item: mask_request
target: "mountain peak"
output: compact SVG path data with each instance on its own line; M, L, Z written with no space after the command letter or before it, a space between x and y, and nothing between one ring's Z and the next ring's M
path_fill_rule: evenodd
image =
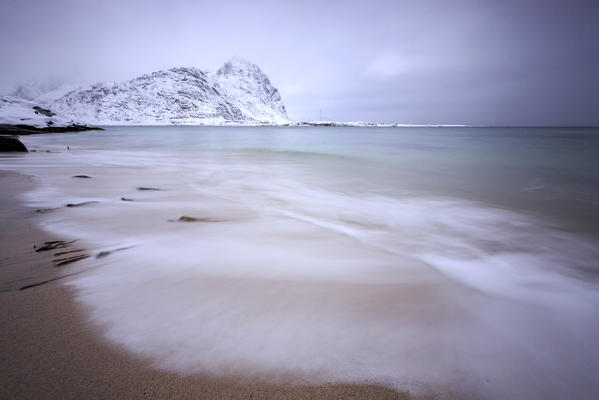
M282 102L278 89L274 87L265 73L257 65L238 57L234 57L217 70L215 74L216 87L224 90L235 98L241 100L234 103L242 110L255 106L260 109L273 109L279 115L286 119L288 118L286 110ZM249 104L244 100L248 94L252 94L261 102L254 104Z
M102 83L72 91L65 95L48 102L47 106L51 109L83 122L93 124L192 124L252 121L278 123L288 122L286 111L278 91L258 66L240 58L233 58L222 66L216 73L212 74L194 67L175 67L142 75L128 81L117 83Z
M260 76L264 75L263 71L255 64L243 59L237 57L233 57L232 59L226 62L217 70L216 74L220 76L241 75L253 75Z
M251 67L257 67L257 65L245 59L236 56L234 57L233 57L227 62L233 65Z

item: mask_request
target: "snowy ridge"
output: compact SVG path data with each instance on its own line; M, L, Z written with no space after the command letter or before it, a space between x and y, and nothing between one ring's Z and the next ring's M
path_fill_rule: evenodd
M99 83L87 88L76 89L59 98L46 103L48 108L88 124L110 125L117 124L147 125L186 124L216 124L230 122L262 122L279 124L289 122L286 111L278 91L259 67L254 64L238 59L234 59L224 64L216 73L211 74L196 68L177 67L144 75L122 83Z
M423 125L399 124L385 124L361 121L290 121L278 90L262 70L256 65L237 57L223 64L216 72L207 72L194 67L176 67L147 74L119 83L100 82L88 87L76 88L33 81L17 87L11 96L0 97L0 124L23 124L38 127L81 125L220 125L246 126L269 125L303 126L367 127L462 126L437 124Z
M45 108L39 107L37 102L29 101L21 98L10 96L2 96L0 99L0 124L17 125L26 125L38 128L44 128L54 126L67 126L75 124L72 118Z

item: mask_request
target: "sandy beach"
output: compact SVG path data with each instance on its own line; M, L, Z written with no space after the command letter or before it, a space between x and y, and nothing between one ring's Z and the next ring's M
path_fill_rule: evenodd
M594 399L598 383L592 372L596 363L597 311L596 266L599 259L592 201L597 176L593 170L578 172L578 187L552 167L565 133L548 129L527 132L515 128L480 130L480 141L471 141L472 127L445 131L408 129L277 128L111 127L97 133L40 135L22 138L31 154L2 156L0 208L0 300L2 312L0 398L381 398ZM567 172L582 164L594 162L595 131L580 130ZM507 149L525 146L530 163L501 173L491 189L485 183L497 177L496 163L512 161L512 154L495 155L498 141ZM40 244L68 240L68 247L38 252ZM435 173L447 165L456 170L450 176ZM548 201L545 197L560 192L569 196ZM468 154L483 151L485 157L468 158ZM531 134L548 145L540 149Z
M377 398L384 399L407 399L412 397L387 388L370 385L279 386L239 380L196 376L182 376L157 370L151 367L149 361L132 357L119 348L103 341L93 327L87 323L85 313L73 300L71 290L61 284L57 270L51 263L52 252L35 252L34 245L54 238L37 227L35 210L22 206L18 196L36 184L31 177L3 170L0 174L0 217L4 226L0 242L0 314L2 319L0 338L0 398L22 399L41 398L79 399L140 398L195 398L218 399L248 398L259 399L317 399ZM18 288L49 280L46 284L23 290Z

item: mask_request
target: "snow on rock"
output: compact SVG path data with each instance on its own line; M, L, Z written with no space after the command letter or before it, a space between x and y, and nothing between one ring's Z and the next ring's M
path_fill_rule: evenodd
M69 117L50 109L38 106L38 103L11 96L2 96L0 99L0 124L17 125L25 125L32 126L39 128L56 127L73 125L75 122Z
M239 109L245 115L251 115L254 120L282 123L288 122L287 113L280 96L278 89L273 86L269 79L258 66L238 58L233 58L231 61L227 62L211 77L214 82L217 89L227 94L233 105Z
M254 64L236 58L224 64L216 73L210 74L199 69L178 67L147 74L122 83L99 83L89 87L75 90L50 102L46 95L45 103L51 109L88 124L109 125L144 124L216 124L232 122L249 123L288 123L288 117L279 93L259 67Z

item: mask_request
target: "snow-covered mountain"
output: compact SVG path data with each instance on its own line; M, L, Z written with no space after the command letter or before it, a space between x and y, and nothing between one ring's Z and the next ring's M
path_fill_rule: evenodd
M255 115L255 119L259 120L263 119L277 121L277 117L281 117L285 120L288 119L286 110L281 99L280 93L271 83L269 79L257 65L249 63L239 59L234 58L217 70L216 74L211 75L212 80L219 91L226 93L232 104L240 110L245 115Z
M178 67L151 73L120 83L98 83L92 86L72 90L65 94L55 90L61 96L52 98L51 94L46 93L30 100L39 104L57 114L81 123L101 125L126 124L215 124L233 121L248 122L288 123L288 117L279 93L261 69L257 65L235 58L226 63L213 74L193 67L188 68Z
M39 106L40 102L31 101L13 96L0 96L0 125L4 124L13 125L23 125L32 126L37 128L58 127L63 127L79 123L70 117Z

